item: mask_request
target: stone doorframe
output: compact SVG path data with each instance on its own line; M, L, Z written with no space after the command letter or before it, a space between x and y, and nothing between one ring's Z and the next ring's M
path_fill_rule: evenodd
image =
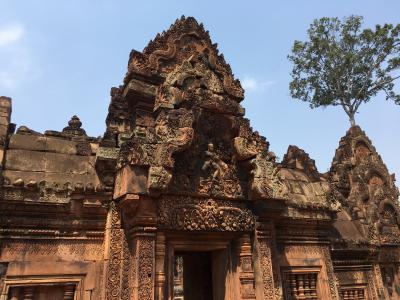
M254 284L254 274L252 260L250 233L218 232L158 232L156 240L155 271L155 300L173 299L173 282L174 256L176 252L194 252L198 251L207 252L226 250L228 271L225 278L225 293L229 293L229 295L225 295L225 299L255 299Z

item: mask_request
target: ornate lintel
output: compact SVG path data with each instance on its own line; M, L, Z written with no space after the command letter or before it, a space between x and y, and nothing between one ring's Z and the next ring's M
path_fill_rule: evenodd
M249 231L253 230L255 222L254 214L242 203L235 201L230 201L189 197L181 196L176 197L164 197L160 199L158 205L159 227L169 229L195 231Z

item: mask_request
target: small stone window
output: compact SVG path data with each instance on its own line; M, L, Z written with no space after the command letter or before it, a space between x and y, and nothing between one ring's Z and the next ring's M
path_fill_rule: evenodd
M25 285L11 286L9 287L8 296L7 300L46 300L50 299L55 300L73 300L75 297L76 284L49 285L37 284L35 285Z
M341 288L340 291L340 296L342 300L362 300L366 299L365 294L365 288L355 287L350 287L346 288Z
M285 272L284 275L285 281L284 279L285 285L285 299L290 300L304 299L307 300L318 299L317 288L317 284L318 272Z

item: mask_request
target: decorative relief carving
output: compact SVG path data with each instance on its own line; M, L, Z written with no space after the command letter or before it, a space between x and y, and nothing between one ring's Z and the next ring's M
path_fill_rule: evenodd
M247 139L239 136L239 137L234 138L234 140L235 158L239 161L247 160L256 156L258 152L257 145L255 141L250 141Z
M225 174L227 171L228 167L226 163L222 160L214 150L214 146L211 142L210 144L209 142L207 151L205 153L205 160L202 166L202 171L209 172L211 173L211 177L210 175L212 181L216 181L224 178Z
M238 275L240 283L240 290L242 299L256 299L254 286L255 286L253 269L252 260L251 249L250 238L249 234L245 234L238 239L237 250L238 255L239 253L239 264Z
M338 294L338 290L339 284L338 280L335 275L332 261L329 247L323 246L319 248L323 257L324 263L325 263L328 280L329 288L332 300L339 299Z
M121 287L120 282L121 278L121 269L123 237L123 232L120 226L119 214L115 206L115 202L111 202L109 212L111 214L110 243L109 256L109 260L107 268L107 279L106 296L107 300L115 300L120 299Z
M376 263L374 263L372 272L369 272L368 275L369 280L369 284L375 288L377 294L377 298L379 299L383 297L384 297L384 287L383 283L382 276L379 265Z
M251 160L250 164L252 167L250 179L251 197L253 199L264 199L268 198L285 199L288 197L288 193L287 188L278 174L279 168L275 166L274 161L270 158L262 154L258 154L255 158Z
M179 196L175 197L164 197L160 199L158 211L159 219L158 221L161 228L166 228L178 230L201 231L251 231L254 227L254 218L250 210L249 211L243 203L236 203L220 200L215 200Z
M131 292L130 277L129 275L131 266L131 257L128 244L123 230L121 227L120 217L113 200L110 204L108 225L110 230L109 235L109 256L106 276L106 300L126 300L130 299Z
M244 92L238 80L234 80L232 72L229 65L225 61L223 55L219 55L215 44L212 44L208 32L204 30L203 24L198 24L194 18L191 17L187 18L183 17L171 26L169 30L160 35L157 35L155 39L149 43L142 53L136 51L132 51L128 67L128 74L124 82L129 81L131 74L136 73L142 74L157 73L162 75L167 74L172 71L175 67L196 54L201 54L216 73L221 80L225 91L234 98L243 99Z
M365 275L363 271L359 271L351 270L353 271L343 272L337 272L336 275L338 279L340 284L345 284L354 283L352 284L359 283L366 283L366 280Z
M243 118L244 110L239 104L243 99L243 90L238 80L234 80L232 71L211 41L207 32L192 18L181 18L168 31L157 37L140 53L134 50L131 54L123 93L114 92L107 122L111 124L112 116L119 120L114 111L124 107L129 110L129 105L122 106L121 102L133 101L132 106L140 106L143 100L148 108L145 113L142 108L133 108L132 114L145 116L153 120L145 125L139 124L136 118L129 134L121 129L119 136L128 138L122 142L117 169L122 168L127 165L143 167L147 182L147 191L140 190L140 194L149 193L155 195L175 193L205 197L232 199L250 199L287 198L287 191L278 173L278 165L274 160L274 155L268 151L268 142L249 126L249 121ZM130 89L135 95L140 94L153 100L136 99L127 99ZM151 83L138 80L144 76L152 78ZM214 134L217 127L219 134ZM152 89L151 93L145 89Z
M264 299L271 300L275 299L275 292L276 288L274 285L274 278L273 274L272 261L271 244L269 240L265 238L258 238L260 254L260 261L262 272L263 287Z
M122 271L121 296L121 300L129 300L132 292L130 272L132 259L131 256L128 243L126 239L124 239L123 241L123 245L122 266Z
M302 255L305 253L317 256L322 256L324 255L322 249L323 246L319 246L309 245L305 246L301 245L284 245L284 250L287 255L289 254L292 255Z
M138 299L142 300L149 300L153 299L153 295L154 291L153 287L154 277L154 262L155 258L154 237L141 236L137 238L138 248L138 272L137 276L138 284Z
M183 150L190 145L193 137L193 131L191 124L193 120L193 114L184 108L167 112L161 112L156 119L156 125L154 129L150 129L145 133L145 137L134 137L130 140L122 145L118 160L118 168L128 165L148 168L148 182L147 187L150 191L155 190L163 190L168 187L172 176L171 171L174 165L173 154Z
M72 257L84 260L102 260L103 248L101 240L66 239L48 240L26 240L22 239L17 240L9 239L3 239L0 250L2 259L7 260L14 260L23 257L36 257L40 256L49 257Z
M394 182L394 177L390 175L381 158L363 131L357 126L353 126L342 139L335 155L330 172L329 179L331 183L331 194L340 201L343 207L347 210L357 227L370 244L376 245L381 244L400 244L400 208L397 200L399 194Z

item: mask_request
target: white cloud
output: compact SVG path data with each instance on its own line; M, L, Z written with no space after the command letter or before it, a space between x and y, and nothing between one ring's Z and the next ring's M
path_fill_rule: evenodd
M31 80L39 74L39 69L34 62L31 49L29 45L23 37L25 33L24 28L21 24L17 24L15 23L0 27L0 88L11 91L13 90L25 82Z
M34 69L32 58L30 52L27 48L20 46L22 47L12 47L12 49L0 51L0 65L2 66L0 69L0 87L8 89L13 89L26 80L35 75L33 71Z
M262 81L257 79L253 77L248 76L244 76L244 77L241 81L242 86L245 90L246 91L258 91L263 90L267 87L272 85L276 83L275 81Z
M24 33L24 30L22 26L18 24L12 24L14 25L9 25L4 27L0 27L0 47L4 46L8 46L15 43L21 39Z

